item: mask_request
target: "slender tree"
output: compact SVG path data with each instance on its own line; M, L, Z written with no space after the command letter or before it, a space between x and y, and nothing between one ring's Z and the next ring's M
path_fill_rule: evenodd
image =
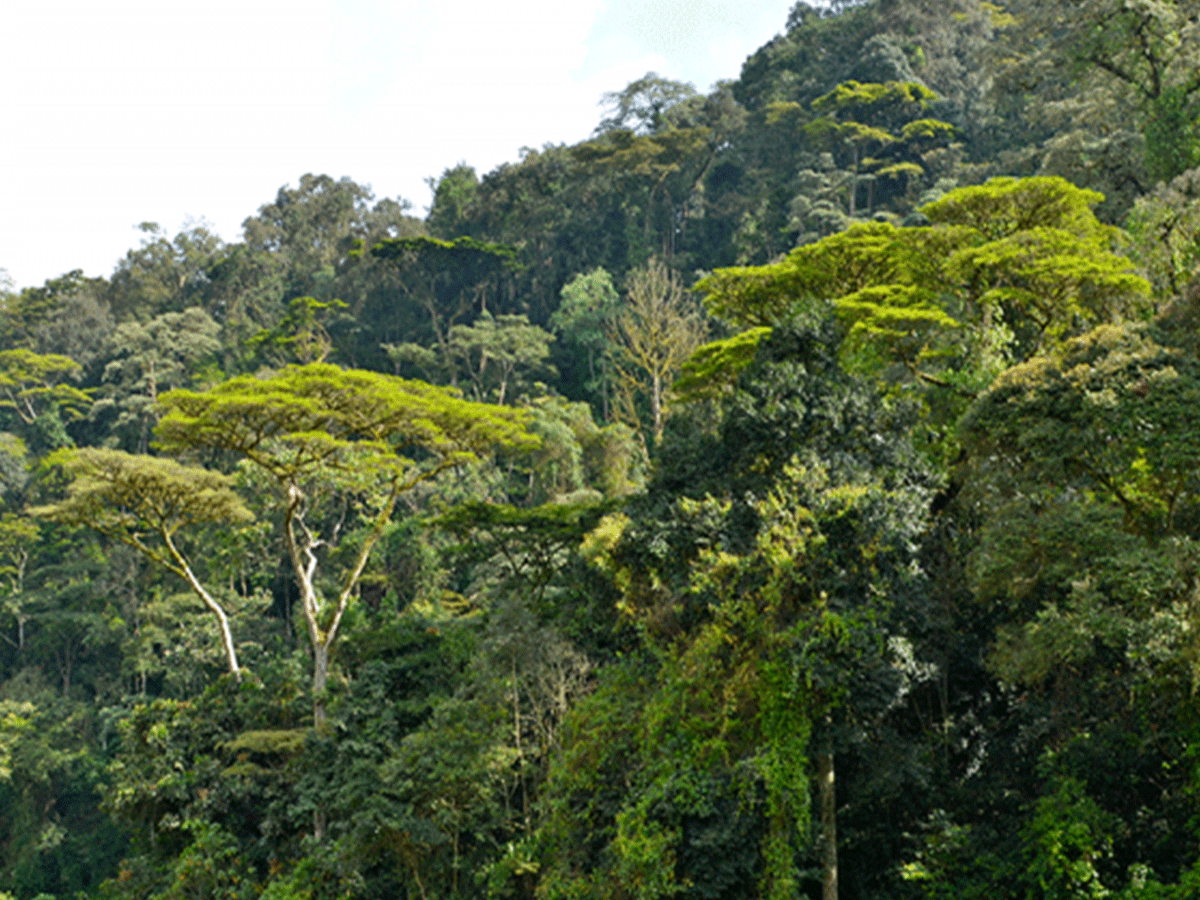
M622 413L631 425L641 430L641 421L637 411L639 396L649 403L652 436L655 446L660 441L667 412L669 388L683 363L703 341L705 326L699 309L688 304L688 296L677 275L659 260L653 259L645 268L637 270L630 275L625 308L611 323L610 338L617 347L618 397Z
M240 679L240 670L227 611L200 580L178 540L178 534L206 524L248 522L253 516L233 489L229 476L198 467L183 465L173 460L100 448L64 449L49 457L49 463L61 465L72 478L65 500L31 510L37 516L69 525L85 526L127 545L182 578L212 614L217 623L230 672Z
M535 440L523 430L524 414L507 408L463 401L450 390L373 372L342 370L326 363L289 367L265 377L242 376L203 392L177 390L161 397L165 413L157 431L164 446L175 451L218 451L242 457L268 475L277 485L287 550L297 583L313 659L314 722L319 728L325 721L324 701L330 658L344 615L356 591L373 550L387 527L400 496L438 473L498 447L530 446ZM339 495L362 524L357 544L331 596L322 588L321 568L344 535L341 519L323 532L314 520L319 503Z

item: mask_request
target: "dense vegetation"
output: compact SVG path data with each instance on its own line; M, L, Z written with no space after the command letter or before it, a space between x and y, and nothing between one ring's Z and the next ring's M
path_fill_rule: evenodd
M1193 897L1200 889L1200 3L1191 0L844 0L822 8L797 3L784 32L709 95L650 74L614 96L593 138L574 146L546 146L482 176L462 165L443 173L426 219L350 180L306 175L245 221L243 241L227 245L199 226L172 237L152 223L108 279L69 274L0 298L0 896L19 898L541 898L545 900Z

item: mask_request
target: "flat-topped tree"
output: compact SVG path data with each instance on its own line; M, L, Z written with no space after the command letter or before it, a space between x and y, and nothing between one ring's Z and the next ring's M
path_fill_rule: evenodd
M919 178L925 174L924 153L936 147L946 145L955 135L954 125L922 115L938 95L919 82L862 83L849 80L814 100L810 108L819 115L803 128L807 136L816 146L830 149L846 163L851 174L847 213L852 220L856 216L858 187L862 181L868 185L868 216L873 205L875 178L901 179L906 186L910 178ZM801 110L796 103L778 103L773 105L769 118L776 120ZM866 156L869 151L878 154L878 159Z
M39 354L23 348L0 351L0 408L10 409L25 427L32 426L38 418L52 408L57 407L76 417L92 403L88 393L66 383L66 379L78 379L82 367L70 357L54 354Z
M1148 311L1149 284L1134 272L1130 260L1114 251L1115 230L1098 222L1091 209L1103 196L1076 187L1060 178L996 178L982 185L960 188L920 209L932 225L901 229L887 223L857 223L845 231L791 251L781 262L766 266L719 269L698 284L710 311L741 326L773 326L797 310L830 305L851 327L851 339L870 339L919 377L937 377L964 352L943 353L948 333L972 335L978 344L998 345L1008 360L1022 361L1093 325L1140 317Z
M440 472L496 448L530 446L537 440L523 429L525 414L508 408L464 401L453 390L382 374L315 363L283 369L263 376L240 376L204 392L178 390L161 396L164 413L157 432L163 448L176 452L203 450L235 454L266 473L278 486L285 541L296 578L313 657L314 723L322 725L329 659L343 617L374 548L391 519L398 497ZM361 522L356 545L336 584L336 596L326 596L318 574L340 539L340 526L323 535L307 517L321 501L339 497Z
M226 611L198 578L175 536L201 525L247 522L254 517L233 489L229 476L198 467L184 465L174 460L100 448L62 449L49 457L48 463L61 465L72 478L65 500L31 510L32 515L73 526L85 526L123 543L182 578L207 607L217 621L230 672L240 680L240 669Z
M498 300L503 286L503 274L514 266L515 250L503 244L484 242L465 236L448 241L422 236L386 239L370 248L372 257L391 262L405 277L398 286L410 300L423 307L428 314L431 334L444 353L448 347L450 329L477 307L482 311L487 311L489 294Z

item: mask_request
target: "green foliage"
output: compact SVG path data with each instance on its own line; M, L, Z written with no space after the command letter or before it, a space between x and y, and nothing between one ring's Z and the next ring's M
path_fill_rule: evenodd
M205 392L177 390L161 397L166 412L157 431L164 447L183 450L204 448L241 454L281 481L298 480L322 467L372 467L399 473L407 471L405 452L435 454L435 468L443 468L504 443L533 443L522 435L520 413L463 401L448 390L371 372L340 370L332 365L315 364L288 367L265 378L247 376L231 379ZM426 468L409 477L426 477L433 470ZM357 449L370 454L361 458L350 452Z
M88 525L107 535L138 546L146 532L160 532L166 537L172 536L181 528L211 522L243 522L251 519L251 514L239 496L232 490L230 477L202 468L184 465L167 458L132 455L119 451L96 448L62 450L47 458L46 465L62 467L72 478L67 499L51 506L36 508L35 514L69 525Z
M662 262L653 258L646 267L630 274L625 307L609 324L609 338L614 346L613 361L616 378L617 416L638 433L646 446L658 445L670 405L670 387L684 362L703 341L707 328L675 274ZM648 405L648 417L641 410Z
M6 896L357 898L780 898L813 895L837 852L844 898L1191 897L1197 893L1195 688L1200 683L1196 217L1197 11L1195 2L842 0L793 8L785 30L706 94L650 74L609 95L598 131L581 143L533 149L485 174L460 164L437 178L427 218L346 178L304 174L246 220L242 239L226 245L201 226L170 236L153 223L107 279L74 272L18 292L0 271L0 884ZM245 657L241 680L220 677L229 648ZM688 295L698 280L717 321L706 320Z
M179 827L192 835L192 841L180 854L168 873L168 886L152 895L163 900L182 900L196 895L217 900L240 900L254 897L256 893L251 874L247 871L238 845L234 838L214 823L194 820L185 822Z
M693 431L683 421L664 447L659 471L647 497L598 553L623 587L621 611L639 625L646 645L643 656L607 674L613 681L576 709L561 765L549 777L551 814L543 835L557 863L546 876L551 895L606 894L625 886L653 897L675 892L704 897L727 890L782 897L798 891L809 832L809 739L816 719L837 708L864 709L870 702L849 692L849 673L860 666L872 671L888 595L904 580L909 543L920 526L920 468L901 446L867 448L855 436L881 432L866 422L882 412L875 399L839 371L828 345L805 329L783 324L772 332L723 404L718 433L699 449L678 440ZM602 790L596 782L613 769L627 774ZM566 816L590 795L586 811Z
M693 402L704 399L716 399L733 388L741 371L752 362L759 344L770 332L770 327L760 326L739 333L730 338L705 344L695 350L681 368L682 374L673 387L675 393L682 402Z
M530 324L526 315L502 315L494 317L485 311L472 325L454 325L449 331L447 353L470 382L474 400L482 402L494 397L497 404L502 405L519 392L508 393L510 388L519 388L518 377L545 371L544 361L548 357L553 336L541 328Z
M200 307L191 307L183 311L163 313L147 323L129 322L118 326L111 340L114 357L104 368L102 396L91 406L89 419L105 418L110 411L116 411L116 421L110 426L126 446L145 452L148 447L150 432L157 420L157 399L160 392L190 385L200 364L215 357L220 349L218 325Z
M26 427L33 426L36 432L37 423L49 416L57 417L60 410L70 416L78 416L91 402L89 395L84 391L65 383L65 379L77 379L80 373L80 365L68 357L55 354L43 355L23 349L0 350L0 408L10 409Z
M1193 411L1198 385L1193 362L1179 351L1156 342L1149 328L1133 326L1104 326L1065 344L1056 356L1036 358L1003 374L964 420L967 435L977 435L979 456L991 452L994 465L1050 485L1068 479L1086 485L1090 494L1120 506L1128 529L1144 535L1162 535L1191 520L1195 442L1190 436L1198 428Z
M230 671L237 674L240 668L225 608L198 579L177 541L177 533L212 523L246 523L254 517L231 487L231 478L202 468L182 465L170 459L130 455L121 451L93 448L62 450L46 459L48 466L61 466L72 478L66 500L32 510L35 515L69 526L86 526L122 543L182 578L216 617L220 629Z
M612 321L618 310L618 295L610 274L602 268L597 268L589 273L580 273L563 286L561 293L561 304L549 321L550 328L559 335L562 343L586 351L587 372L583 387L594 396L599 395L602 420L608 422L610 399L613 390L609 341Z
M328 318L330 310L343 309L347 305L338 300L323 302L311 297L299 297L290 301L287 314L273 329L260 332L247 342L250 347L272 348L277 352L266 354L270 357L279 355L282 350L285 362L296 362L302 365L324 362L333 346L322 320Z
M620 92L608 92L603 99L611 108L611 115L605 118L597 128L598 133L623 129L639 134L653 134L676 125L680 106L685 108L689 101L699 100L700 96L691 85L663 79L651 71L643 77L632 82Z
M1168 181L1200 165L1200 110L1196 106L1195 87L1191 85L1177 85L1163 91L1153 102L1144 128L1147 167L1157 181Z
M1194 169L1181 174L1167 184L1159 184L1154 191L1139 199L1130 214L1128 225L1131 233L1133 254L1145 271L1153 287L1153 293L1161 308L1171 299L1179 297L1195 283L1200 273L1200 170Z
M1029 886L1028 897L1058 900L1062 898L1098 898L1111 896L1112 892L1101 881L1096 867L1111 853L1111 821L1095 803L1083 793L1082 786L1071 778L1057 781L1052 793L1039 800L1034 816L1026 832L1028 866L1026 876Z
M982 186L958 189L921 209L934 225L901 229L887 223L863 223L794 251L772 266L717 270L699 284L711 312L740 325L765 327L797 313L818 318L828 306L849 327L842 351L849 365L892 385L922 395L936 412L938 426L946 431L967 400L984 387L1010 362L1029 358L1091 325L1140 317L1148 310L1148 283L1132 271L1132 262L1111 250L1111 230L1097 221L1089 208L1099 197L1058 179L995 179Z
M313 660L314 720L322 725L330 653L372 553L391 520L399 497L441 472L499 448L519 450L536 446L536 438L523 428L527 416L509 408L465 401L449 390L368 371L345 371L324 363L289 367L264 378L241 376L204 392L174 391L161 398L166 411L157 431L164 446L181 451L207 451L241 457L275 483L277 507L282 513L285 546L298 587ZM343 513L334 530L335 538L348 511L354 510L356 531L343 560L332 559L338 577L331 589L319 580L322 560L317 551L328 544L309 524L329 500L341 500Z
M510 246L493 242L483 242L464 236L448 241L422 236L387 239L371 247L370 256L396 267L406 274L412 298L425 312L432 336L439 345L446 345L450 328L479 302L485 311L489 293L498 299L502 296L505 274L516 265L515 252Z
M207 269L223 254L224 246L218 237L201 225L182 231L172 238L155 222L144 222L138 227L144 234L141 247L130 251L118 263L104 294L114 317L121 326L132 325L135 331L146 322L167 315L176 316L197 305L203 296L207 280Z

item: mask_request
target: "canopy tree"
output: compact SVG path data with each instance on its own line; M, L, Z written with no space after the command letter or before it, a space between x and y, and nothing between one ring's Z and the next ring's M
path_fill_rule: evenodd
M313 659L314 723L324 722L324 699L330 656L343 618L374 549L389 524L399 496L441 472L494 449L532 446L536 440L523 429L524 413L508 408L465 401L448 389L382 374L315 363L291 367L263 376L239 376L204 392L177 389L160 398L165 412L157 432L163 447L176 452L205 451L238 456L276 482L287 550L297 583ZM332 596L326 596L320 576L324 552L336 549L343 531L341 517L323 533L315 522L318 505L338 497L363 525Z
M614 362L617 376L618 415L641 433L645 432L638 406L644 401L649 407L650 428L654 446L660 441L668 409L670 385L683 363L703 341L706 328L701 312L689 298L677 275L658 259L652 259L647 266L630 274L625 308L608 322L609 338L616 347Z
M27 517L9 513L0 518L0 577L8 581L8 590L2 604L4 609L14 617L17 628L15 641L6 634L0 636L20 652L24 650L26 639L25 627L30 617L26 608L25 579L31 549L37 546L40 536L37 522Z
M448 351L469 380L474 400L483 401L494 395L496 404L503 405L510 389L525 371L543 369L553 335L538 326L530 324L527 315L494 315L485 310L473 325L455 325L450 329Z
M1192 771L1184 759L1195 757L1197 736L1191 724L1200 669L1196 633L1198 488L1200 377L1195 357L1176 341L1190 342L1192 330L1126 324L1101 326L1005 373L974 402L959 424L967 457L961 502L974 525L966 571L974 606L988 616L986 668L1011 694L1009 735L1035 726L1041 732L1037 777L1022 783L1002 738L992 743L982 779L1000 778L1004 790L1025 795L1030 824L1001 826L1020 838L1028 867L1004 874L1004 887L1024 881L1031 896L1068 896L1065 886L1054 893L1044 887L1071 873L1072 861L1092 857L1105 863L1075 871L1073 896L1100 896L1138 864L1149 896L1191 896L1179 867L1193 857L1190 831L1176 836L1165 825L1183 817L1167 811L1152 825L1146 809L1189 808ZM954 828L993 830L994 815L973 802L952 812ZM979 843L942 853L943 859L975 860L988 851ZM1151 881L1178 878L1181 890L1150 891ZM1099 813L1087 828L1084 806ZM1070 828L1073 847L1058 843Z
M687 406L668 424L655 479L625 513L605 518L584 547L622 586L620 613L638 625L645 647L602 676L597 692L578 705L548 791L546 896L572 896L584 888L600 893L637 880L647 897L670 895L687 883L700 896L716 896L729 883L756 884L755 897L793 897L803 890L797 864L810 843L810 778L816 768L821 826L816 854L829 896L836 896L837 845L833 777L842 732L865 730L896 695L895 675L883 649L896 634L893 604L920 579L911 559L935 480L911 448L904 423L876 391L839 368L834 329L814 331L802 321L782 324L763 342L738 381L716 398L723 409L713 430L710 404Z
M1114 250L1115 231L1099 222L1090 209L1103 198L1058 178L1000 179L954 191L920 210L933 224L905 229L878 222L856 224L846 231L794 250L781 262L767 266L719 269L699 284L710 311L743 327L769 327L802 306L816 313L828 303L848 327L847 349L857 354L860 363L894 381L905 378L973 397L1009 363L1022 361L1093 325L1143 316L1149 309L1149 284L1133 271L1132 263Z
M514 266L515 252L511 247L462 237L449 241L422 236L386 239L370 248L371 256L391 263L402 276L397 285L404 296L426 312L430 335L444 353L449 343L449 330L478 306L480 311L487 311L490 297L495 308L504 284L503 274Z
M589 272L577 274L560 290L561 304L549 321L550 328L562 337L562 342L586 352L587 376L584 386L588 391L599 394L602 420L608 421L611 380L608 337L610 325L619 307L619 298L611 276L605 269L598 267ZM579 355L577 351L573 356L578 361Z
M10 410L25 427L33 426L40 417L52 409L60 409L75 417L92 402L86 392L66 382L80 378L82 368L74 359L56 354L39 354L27 349L18 348L0 351L0 407Z
M157 398L159 393L189 384L194 371L204 359L215 357L221 348L218 324L201 307L190 307L180 312L169 312L158 315L148 322L131 321L118 325L110 339L109 348L115 357L104 366L102 397L96 401L89 413L89 419L116 413L112 429L128 447L142 454L148 450L150 432L158 417Z
M844 83L813 101L810 108L821 115L805 126L805 134L817 146L835 151L844 148L849 153L848 168L851 174L849 181L848 216L855 218L859 183L865 180L868 186L867 214L872 212L875 179L879 177L903 179L905 183L913 176L922 176L926 170L920 161L922 150L946 141L955 134L953 125L921 115L937 94L919 82L860 83L852 80ZM879 154L877 159L864 154L871 151Z
M68 449L59 450L47 460L52 465L60 465L72 478L66 499L31 510L34 515L69 525L87 527L127 545L182 578L208 608L217 622L230 672L240 679L240 671L227 611L199 579L176 536L195 527L208 524L248 522L254 517L231 486L232 479L220 473L166 459L101 448Z
M1032 119L1050 119L1058 143L1072 131L1090 138L1091 165L1105 165L1105 144L1117 144L1127 149L1138 184L1132 186L1140 193L1156 180L1168 180L1200 162L1200 134L1197 129L1197 115L1200 110L1200 73L1197 34L1200 29L1200 5L1193 0L1163 0L1159 2L1130 2L1123 0L1009 0L1004 5L1021 26L1003 29L1004 40L996 47L998 83L1002 89L1022 98ZM1127 135L1138 135L1139 141L1122 140Z

